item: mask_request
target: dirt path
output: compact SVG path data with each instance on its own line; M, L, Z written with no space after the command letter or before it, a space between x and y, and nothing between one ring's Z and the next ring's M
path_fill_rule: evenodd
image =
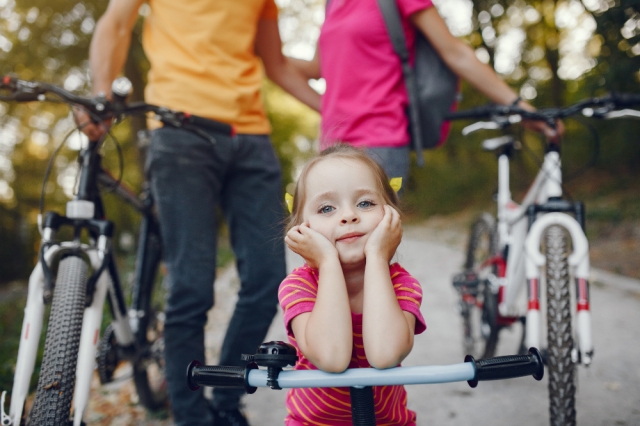
M594 338L597 350L594 365L589 369L579 368L578 420L581 425L627 425L640 424L640 411L636 408L640 387L640 374L633 356L639 351L640 332L635 325L640 321L640 282L633 279L625 280L614 274L604 272L595 274L592 290L594 317ZM470 222L468 217L453 218L433 218L423 224L406 226L405 239L399 251L399 261L423 283L425 294L423 309L429 328L425 334L418 337L413 351L403 365L460 363L463 357L460 341L460 325L458 316L455 312L456 296L449 281L462 262L462 253L466 242L464 231ZM486 425L547 425L546 382L538 383L529 378L514 381L481 383L479 390L471 390L465 383L409 387L409 406L419 414L419 425L427 424ZM135 392L129 380L114 386L95 390L87 417L90 425L134 425L167 426L172 424L170 419L153 418L137 405ZM207 363L216 363L221 342L237 296L238 280L234 269L230 268L220 275L215 287L217 304L209 313L209 321L206 331ZM286 413L284 406L285 391L259 390L255 395L245 398L247 414L254 426L280 425ZM517 346L517 334L515 330L501 334L502 354L511 353ZM275 318L266 340L286 340L281 315ZM602 257L613 256L612 251L599 247L600 241L592 243L592 250L602 250ZM300 261L289 258L290 267ZM601 266L600 261L594 259L594 266Z

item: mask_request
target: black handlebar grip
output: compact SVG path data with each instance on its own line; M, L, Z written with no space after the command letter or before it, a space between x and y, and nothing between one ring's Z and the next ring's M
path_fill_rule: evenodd
M640 94L624 93L614 93L612 97L613 97L617 105L623 107L631 107L635 106L640 105Z
M199 361L195 360L189 364L187 371L187 384L190 390L195 391L202 386L239 389L244 388L247 393L251 394L256 391L256 387L252 387L248 385L248 374L250 370L259 368L255 363L250 363L247 367L231 366L203 366Z
M544 368L542 356L537 348L531 347L529 351L528 355L503 356L499 357L483 359L476 361L472 356L468 355L465 358L465 362L474 362L476 375L473 380L469 380L468 383L472 388L476 387L479 381L493 380L497 380L520 377L531 375L538 381L542 379L544 375Z

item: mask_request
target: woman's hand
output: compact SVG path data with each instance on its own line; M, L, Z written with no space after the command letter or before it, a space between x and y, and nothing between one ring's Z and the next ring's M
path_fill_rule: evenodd
M563 122L560 120L556 120L556 125L555 129L551 127L545 122L536 120L523 120L522 124L526 129L534 131L544 135L548 139L552 141L559 142L565 131ZM536 108L522 100L517 103L517 106L527 111L535 112Z
M293 227L287 234L285 238L285 242L291 250L303 257L309 266L313 268L319 268L325 262L329 260L338 260L338 252L336 248L326 237L310 228L306 222L300 225Z
M392 259L402 239L402 225L399 213L390 205L383 206L384 212L384 216L376 228L370 236L365 246L365 256L368 258L379 255L388 262Z

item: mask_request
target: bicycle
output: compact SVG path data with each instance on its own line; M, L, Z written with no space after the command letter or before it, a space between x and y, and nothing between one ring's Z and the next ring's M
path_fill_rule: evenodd
M243 360L248 362L247 367L223 366L204 366L197 360L192 361L187 368L186 380L188 388L194 391L203 386L243 389L249 394L254 394L258 387L268 387L272 389L301 388L349 387L351 402L352 424L359 426L376 426L376 419L372 386L378 386L445 383L465 381L473 388L477 387L479 381L507 379L532 375L538 382L544 377L544 369L542 357L537 348L530 348L526 355L507 356L478 360L467 354L463 363L440 366L428 366L398 367L381 370L373 368L360 368L348 369L341 373L329 373L319 370L282 370L287 366L294 365L297 359L296 349L292 345L279 341L272 341L261 344L255 355L243 355Z
M77 194L66 206L66 215L48 211L42 224L42 238L38 262L31 275L15 373L9 415L3 410L6 391L2 393L1 422L3 426L26 424L37 425L81 425L90 394L90 383L96 361L100 378L103 383L113 380L113 374L120 360L130 361L133 369L133 379L140 401L147 409L156 410L164 406L167 398L164 376L162 314L152 303L157 272L161 259L161 236L150 193L147 189L139 196L101 167L101 140L90 142L79 154L80 167ZM62 102L71 106L84 108L95 122L151 112L165 125L188 130L214 143L215 139L203 128L230 135L234 132L230 125L140 102L127 104L126 99L131 90L131 83L125 78L116 79L112 85L113 99L108 101L103 95L93 98L76 95L55 85L5 76L0 81L0 100L8 102ZM137 210L142 216L131 305L127 308L111 246L115 224L106 218L100 188L108 188ZM46 304L51 304L51 308L40 375L32 408L28 416L23 415L30 379L33 373ZM109 301L112 321L99 340L105 298ZM56 241L56 233L63 227L73 228L73 239L69 241ZM88 236L88 243L82 242L83 232Z
M559 144L546 140L546 152L540 170L520 204L512 201L509 182L509 162L520 145L513 136L507 135L482 141L483 150L496 153L498 160L497 216L484 212L471 226L463 272L454 277L453 284L460 296L459 307L463 322L464 352L483 357L494 357L501 330L521 320L524 326L520 347L541 347L542 313L546 312L548 346L542 350L548 368L550 411L550 422L554 425L571 425L576 423L574 369L577 364L591 365L594 352L592 341L588 276L589 270L588 242L585 233L585 213L583 203L563 200L562 175ZM589 117L606 118L640 116L638 111L621 108L640 104L640 95L615 94L604 97L588 99L571 106L528 112L516 107L489 106L450 114L449 119L490 119L467 126L463 131L464 136L482 129L506 129L523 119L541 120L554 127L557 119L579 114ZM522 286L527 283L527 314L521 318L518 304ZM546 287L546 305L540 295L541 283ZM546 267L545 281L541 281L541 267ZM570 289L570 275L575 279L575 290Z

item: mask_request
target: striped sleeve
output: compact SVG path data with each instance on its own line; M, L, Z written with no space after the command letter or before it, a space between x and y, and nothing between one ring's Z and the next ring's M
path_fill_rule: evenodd
M287 332L293 334L290 325L293 318L303 313L312 311L316 301L318 285L317 272L306 265L296 269L280 284L278 294L279 302L283 312L284 322Z
M418 281L403 268L396 263L390 266L390 275L394 290L400 306L402 310L412 313L416 317L415 334L420 334L426 330L426 323L420 310L422 299L422 288Z

